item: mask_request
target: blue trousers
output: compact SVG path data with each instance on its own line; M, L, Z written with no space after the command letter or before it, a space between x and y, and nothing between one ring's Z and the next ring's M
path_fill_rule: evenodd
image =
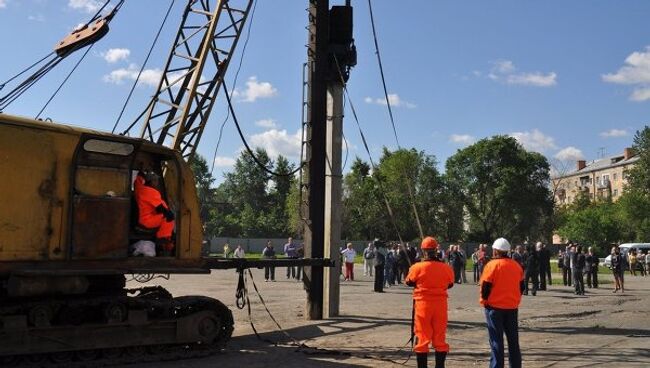
M522 364L518 335L518 310L497 310L489 308L485 308L485 313L487 322L491 352L490 368L504 368L504 340L503 336L505 332L508 345L509 359L509 364L510 368L521 368Z

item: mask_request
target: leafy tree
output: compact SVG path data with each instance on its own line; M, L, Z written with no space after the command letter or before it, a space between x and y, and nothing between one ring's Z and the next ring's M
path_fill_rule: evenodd
M294 176L275 176L272 178L273 188L270 194L271 200L271 207L270 212L274 220L272 225L273 231L276 236L282 236L287 235L290 231L290 227L288 222L289 216L287 212L287 201L295 181ZM275 172L279 174L289 174L294 170L295 166L288 161L284 156L279 155L275 164Z
M579 209L575 209L566 215L566 220L562 226L558 230L559 234L565 238L580 243L596 247L598 249L605 249L607 245L619 241L621 237L621 231L616 214L616 205L610 202L602 202L598 203L593 203L585 208Z
M370 239L374 237L378 237L387 238L389 231L392 227L388 219L383 198L375 180L370 173L370 167L368 164L357 157L353 163L350 172L344 177L343 184L343 190L342 237L350 239Z
M440 210L439 214L440 222L440 230L439 235L445 242L457 242L464 238L465 233L464 228L465 213L463 200L460 192L460 188L456 187L454 182L445 175L441 178L442 184L442 190L440 202Z
M633 167L626 172L629 189L645 195L650 195L650 127L646 126L641 130L635 133L633 149L639 158Z
M453 187L458 189L458 194L470 217L470 239L483 242L503 236L513 241L522 241L528 239L547 238L551 235L546 233L550 227L540 221L551 216L553 203L549 188L549 164L541 154L526 151L513 137L496 136L480 140L474 144L459 151L448 159L446 166L448 179Z
M303 224L300 199L301 199L300 192L301 189L299 184L296 180L291 187L285 203L285 213L287 217L287 235L298 237L302 235L303 231Z
M200 208L200 217L205 230L205 235L210 236L215 235L212 231L213 229L209 226L212 216L216 216L216 200L214 190L212 186L215 180L209 171L206 159L197 154L192 157L189 163L194 175L195 182Z
M650 200L648 196L637 190L629 190L624 193L616 203L617 211L617 218L620 223L621 231L621 240L626 241L647 242L650 238L650 218L648 215L650 212Z

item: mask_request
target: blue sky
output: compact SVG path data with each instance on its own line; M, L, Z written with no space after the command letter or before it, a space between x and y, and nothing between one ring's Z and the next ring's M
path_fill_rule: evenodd
M401 144L434 154L441 164L458 149L478 139L497 134L513 134L527 149L541 152L554 161L570 162L578 158L595 159L602 148L609 155L618 153L631 144L634 132L647 124L650 111L650 29L647 25L649 1L447 1L415 0L403 1L373 0L373 4L384 65ZM273 155L282 154L298 160L301 101L301 69L306 56L306 0L259 0L250 40L237 86L236 108L249 142L266 148ZM133 81L134 71L140 67L169 2L162 0L128 0L111 24L111 32L99 42L43 115L59 122L110 131ZM0 60L0 82L44 55L69 31L90 17L100 2L89 0L0 0L0 40L4 48ZM383 146L396 147L386 110L371 35L367 1L355 0L355 35L359 57L348 86L376 160ZM145 106L164 63L185 2L178 1L148 66L145 81L139 85L119 127L124 128ZM34 117L80 55L71 57L4 112ZM220 180L229 169L242 146L231 121L226 126L214 174ZM216 105L198 151L211 160L225 109L224 99ZM349 164L355 155L368 160L348 110L344 131L350 146ZM228 77L231 85L236 64L231 64ZM330 0L332 6L344 0Z

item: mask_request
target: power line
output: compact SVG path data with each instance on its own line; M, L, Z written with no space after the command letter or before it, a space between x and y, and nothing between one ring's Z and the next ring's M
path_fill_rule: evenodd
M233 83L233 94L235 90L237 82L243 63L244 58L251 33L252 26L256 9L257 4L257 0L255 0L250 14L250 18L244 44L242 48L242 53L239 62L238 67L234 76ZM228 109L226 116L220 127L219 134L216 146L214 151L210 173L212 175L214 170L217 154L222 138L224 128L230 117L230 109Z
M392 126L393 131L398 147L400 147L400 145L396 129L394 118L390 101L387 90L381 57L379 49L378 40L375 27L374 18L372 7L371 0L368 0L369 11L374 42L375 48L375 53L377 57L380 72L382 81L383 89L385 97L390 119Z
M358 117L347 88L347 85L341 71L338 59L334 53L334 59L336 64L336 68L339 72L340 80L344 90L344 94L348 102L364 146L369 158L373 172L377 172L377 167L375 164L364 134L359 121ZM392 224L400 242L403 243L403 240L395 219L394 213L390 204L381 180L377 176L376 180L383 198Z
M379 67L380 74L387 107L394 135L398 148L402 148L399 142L394 118L390 101L387 90L387 86L382 64L380 50L379 51L378 39L375 26L371 0L368 0L369 10L376 55ZM412 208L421 238L424 238L424 235L414 196L412 187L408 177L406 177L405 180L411 201Z
M273 176L284 177L288 177L292 176L301 170L303 165L300 165L295 169L288 173L281 173L275 172L271 170L263 163L256 156L246 140L241 128L233 107L233 105L226 85L224 80L223 87L228 104L231 115L236 127L240 137L248 153L256 164L264 171L269 174Z
M129 102L149 59L162 31L175 2L175 0L172 0L161 24L145 59L142 66L139 71L136 78L126 99L124 103L120 113L115 123L111 133L114 133L118 125Z

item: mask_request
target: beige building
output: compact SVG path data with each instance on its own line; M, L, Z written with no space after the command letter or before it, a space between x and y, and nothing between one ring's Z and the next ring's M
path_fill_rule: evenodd
M579 195L582 192L586 193L591 199L606 198L610 197L616 201L622 194L624 190L626 182L626 170L633 166L638 159L631 148L626 148L622 155L617 155L599 159L589 162L582 160L577 161L575 170L556 176L552 178L552 187L555 203L560 205L572 203Z

